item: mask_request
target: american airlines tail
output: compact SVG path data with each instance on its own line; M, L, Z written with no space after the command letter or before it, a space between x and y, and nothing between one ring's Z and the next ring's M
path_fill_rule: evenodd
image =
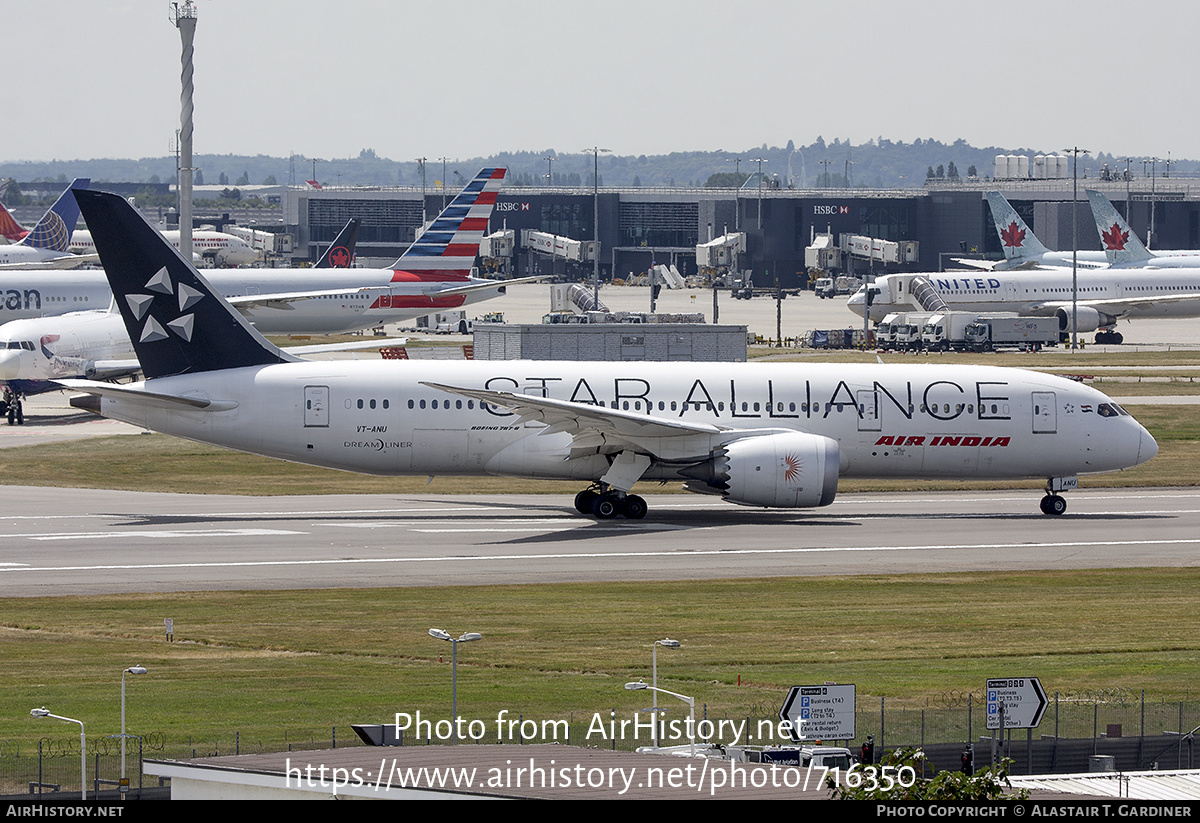
M1103 247L1110 265L1118 267L1144 264L1151 260L1154 256L1140 240L1104 194L1094 190L1086 190Z
M53 205L19 244L58 252L66 253L80 213L74 194L74 190L86 190L90 184L90 178L78 178L63 192Z
M319 269L324 268L350 268L354 259L356 246L361 222L360 218L351 218L324 253L314 267Z
M1006 260L1019 263L1029 258L1038 258L1050 251L1036 237L1023 220L999 191L988 191L986 197L991 209L996 230L999 235Z
M20 226L19 224L4 205L0 202L0 234L13 242L18 242L28 235L29 231Z
M392 266L394 270L393 282L463 280L468 279L491 215L497 195L506 174L507 168L485 168L463 189L429 227Z

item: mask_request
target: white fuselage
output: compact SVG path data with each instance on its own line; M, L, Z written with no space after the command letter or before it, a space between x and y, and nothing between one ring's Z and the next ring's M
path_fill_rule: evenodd
M1109 317L1200 317L1200 268L1161 269L1106 269L1078 271L1078 306L1092 306ZM976 274L961 272L923 274L952 311L1011 312L1032 316L1052 316L1071 304L1073 295L1072 274L1070 268L1039 271ZM870 320L877 322L890 313L918 308L900 297L899 279L913 275L888 275L876 279L874 287L880 289L870 308ZM849 309L862 316L865 301L864 288L848 300Z
M259 260L261 256L249 243L236 236L221 232L206 230L194 230L192 236L192 252L194 257L203 258L211 258L217 265L226 266L248 265ZM73 233L69 249L73 254L96 254L96 248L88 230L78 230ZM169 230L161 232L164 236L177 250L180 246L180 230Z
M643 479L679 479L678 467L705 459L749 431L792 431L838 441L841 476L994 478L1055 477L1125 469L1152 457L1158 446L1140 425L1098 391L1065 379L1028 371L975 366L730 364L499 361L495 362L339 361L283 364L159 378L144 385L147 391L211 400L222 411L195 410L104 395L99 413L165 433L287 460L373 474L484 474L567 479L595 479L610 466L600 441L586 454L571 433L536 423L520 423L512 413L423 384L430 381L465 389L490 389L585 404L658 419L720 427L711 433L663 436L645 448L655 456Z
M287 302L285 307L264 306L244 310L244 315L262 333L327 334L351 332L456 308L498 296L505 284L497 281L495 288L442 297L437 290L481 281L456 280L426 281L399 278L406 273L386 269L263 269L210 270L205 277L225 298L304 292L329 292L344 288L346 292ZM82 271L0 272L0 322L61 314L86 309L107 310L113 297L103 271ZM373 289L364 293L355 290L366 287Z
M82 311L46 318L19 320L0 325L0 381L48 381L70 377L106 377L105 364L114 361L130 361L136 365L136 358L120 315L103 311ZM131 371L127 368L120 373L127 374Z

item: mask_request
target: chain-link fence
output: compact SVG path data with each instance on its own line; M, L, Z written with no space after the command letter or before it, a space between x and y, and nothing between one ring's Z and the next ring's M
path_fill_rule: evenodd
M963 750L971 744L976 767L1002 756L1014 759L1013 774L1075 773L1088 771L1091 757L1109 756L1120 771L1191 768L1200 754L1193 751L1192 733L1200 724L1200 700L1156 701L1126 690L1080 694L1053 693L1038 729L995 732L987 730L987 707L979 694L947 693L933 698L925 708L894 707L882 698L858 699L854 740L823 740L824 745L844 745L855 751L871 735L877 760L888 750L911 746L923 748L934 771L960 768ZM663 715L657 740L650 714L632 721L627 709L581 714L553 720L508 716L504 725L476 720L456 728L446 719L401 731L397 743L404 746L449 744L457 731L460 745L558 743L631 752L640 746L686 744L686 710L670 706ZM89 797L98 791L115 798L122 770L119 737L88 738L86 757L81 765L78 736L45 737L33 745L0 742L0 795L17 796L41 793L79 794L81 767L86 769ZM185 759L237 754L313 750L365 745L350 727L301 732L289 731L276 738L244 736L236 731L221 737L167 740L160 733L130 738L127 744L128 797L135 798L160 787L157 777L142 777L142 759ZM718 714L697 706L697 731L713 743L749 745L788 745L792 741L779 735L779 717L765 707L751 715Z

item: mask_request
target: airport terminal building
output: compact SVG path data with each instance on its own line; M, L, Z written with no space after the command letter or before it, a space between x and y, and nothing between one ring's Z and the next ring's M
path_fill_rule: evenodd
M508 270L513 276L552 273L591 278L592 263L546 259L521 244L521 230L530 229L583 241L594 240L599 227L601 278L642 273L654 263L675 264L684 275L696 274L695 246L732 231L746 232L746 250L740 265L752 271L756 286L801 286L806 282L805 251L815 233L849 233L893 241L918 241L919 262L891 267L932 272L953 267L953 258L967 256L1000 259L1002 251L983 192L999 187L1046 246L1059 251L1072 248L1071 179L1010 182L972 181L909 189L781 189L619 188L505 187L499 195L489 230L514 229L516 248ZM295 236L294 261L315 260L351 216L362 218L358 257L364 262L391 263L412 242L425 217L432 219L443 207L443 194L410 189L325 188L321 190L294 188L282 189L283 229ZM1126 184L1079 180L1078 231L1080 249L1101 248L1083 189L1099 187L1128 219L1137 234L1146 236L1154 207L1154 248L1200 248L1200 179L1138 179ZM859 260L857 274L865 271L869 263Z

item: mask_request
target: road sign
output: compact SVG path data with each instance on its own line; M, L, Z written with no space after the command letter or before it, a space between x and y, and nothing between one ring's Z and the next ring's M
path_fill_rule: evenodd
M791 724L790 734L793 741L798 742L822 739L851 739L855 738L855 685L829 685L795 686L791 688L779 714L780 720L789 720Z
M1038 678L1006 678L986 680L987 730L1001 729L1001 715L1003 715L1003 728L1033 728L1039 725L1048 704L1047 698Z

